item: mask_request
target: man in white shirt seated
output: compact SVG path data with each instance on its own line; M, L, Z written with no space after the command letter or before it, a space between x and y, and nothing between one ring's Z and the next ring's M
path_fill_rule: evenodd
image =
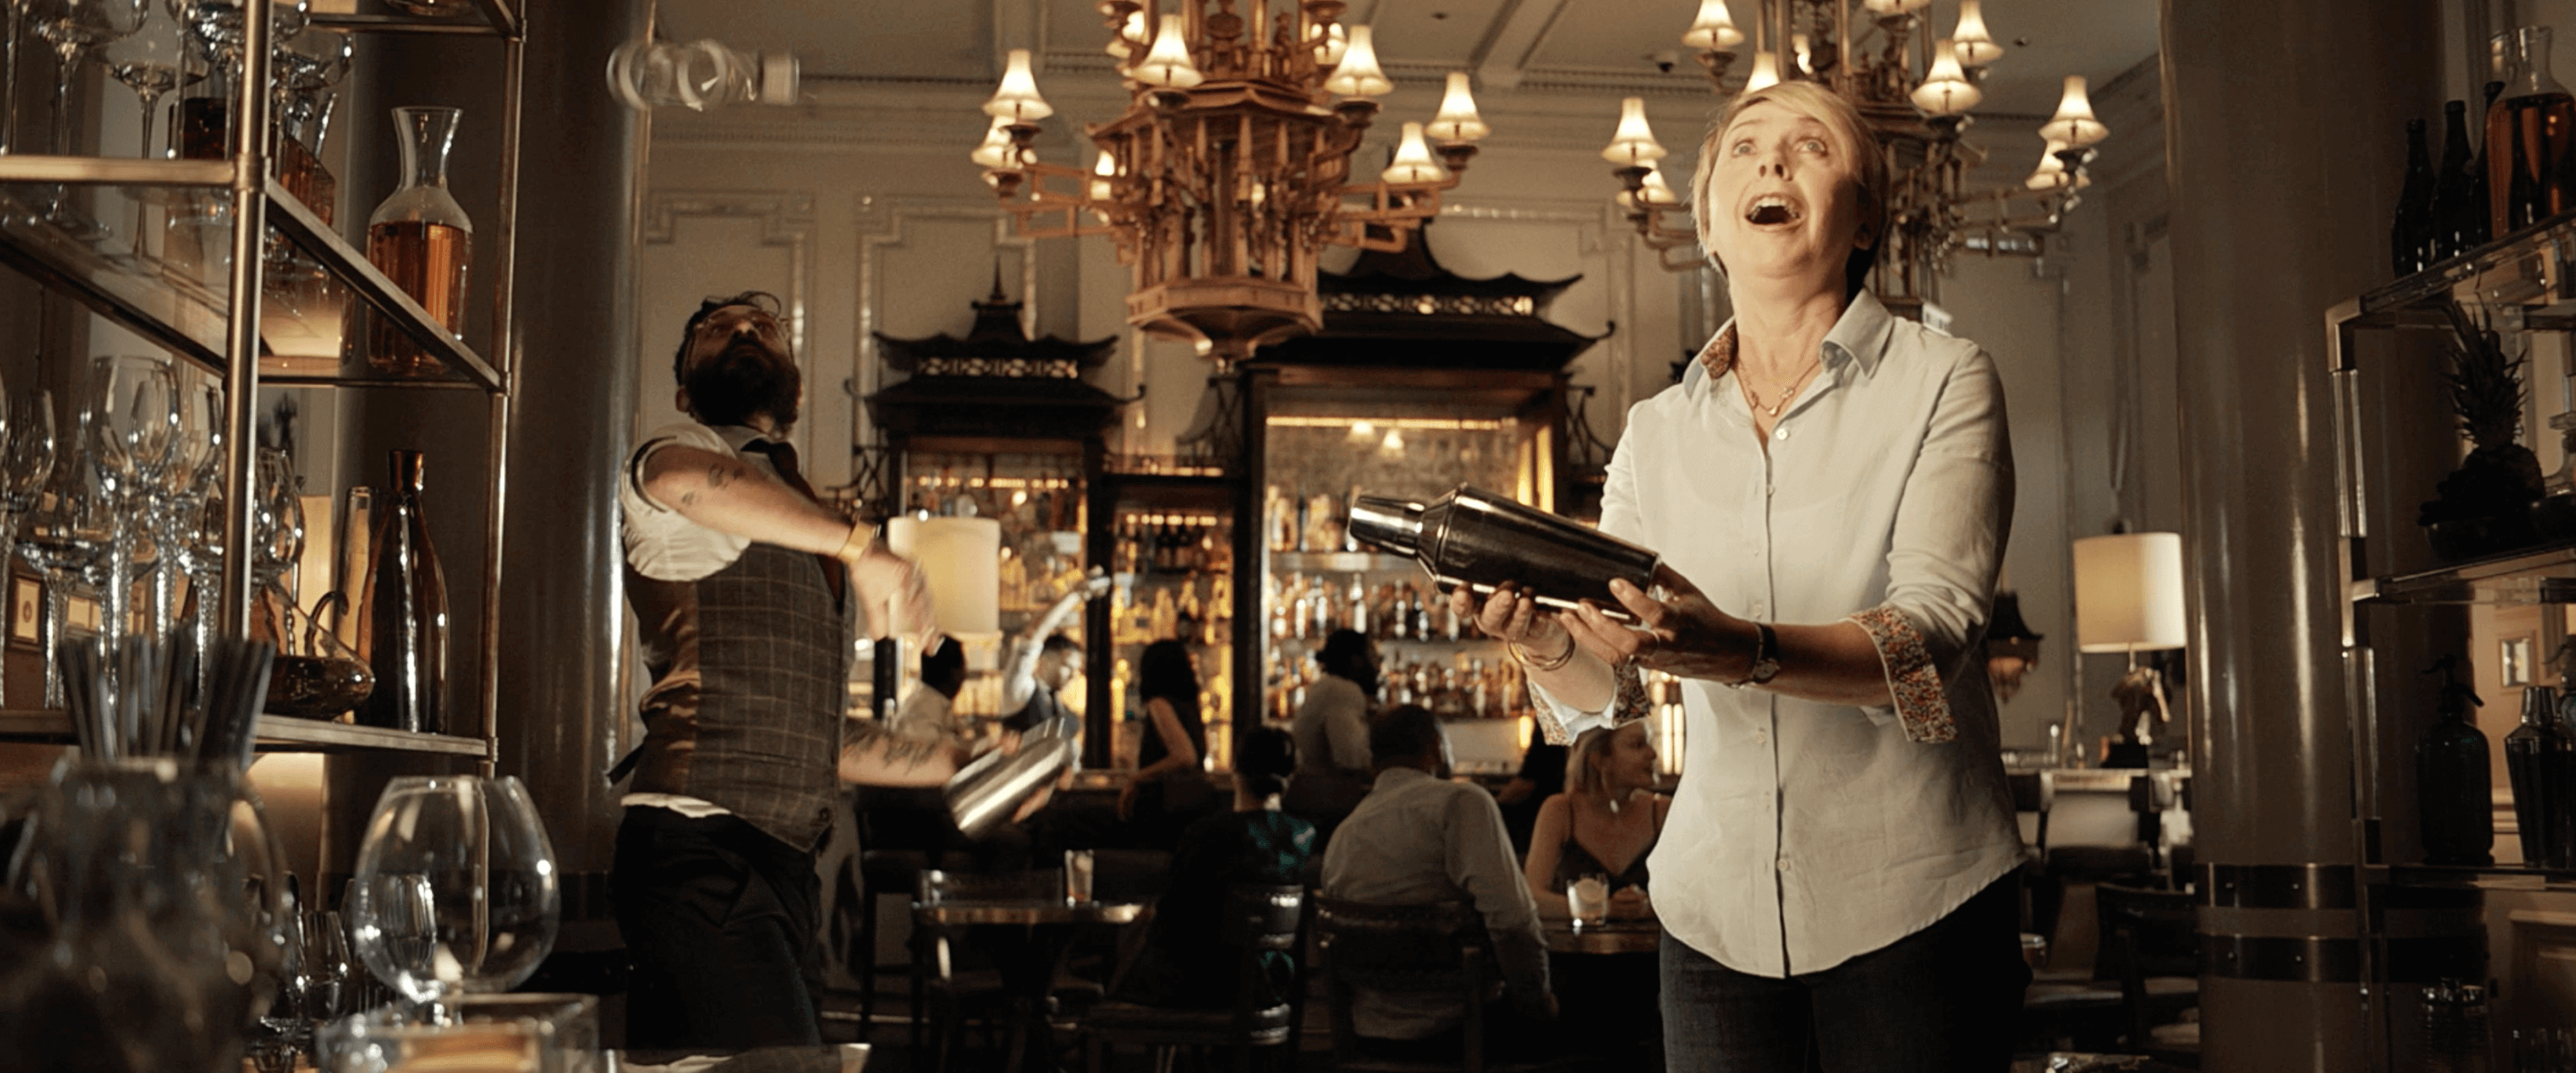
M1535 904L1521 875L1496 803L1481 787L1448 780L1449 746L1437 719L1426 708L1406 704L1383 715L1370 727L1370 747L1378 774L1372 789L1340 827L1327 849L1323 866L1323 894L1336 900L1383 905L1420 905L1448 901L1464 901L1482 915L1513 1015L1486 1017L1490 1037L1523 1052L1535 1041L1529 1029L1554 1017L1545 946ZM1393 1058L1456 1056L1464 1010L1456 997L1445 994L1387 994L1364 991L1354 996L1353 1024L1367 1048Z

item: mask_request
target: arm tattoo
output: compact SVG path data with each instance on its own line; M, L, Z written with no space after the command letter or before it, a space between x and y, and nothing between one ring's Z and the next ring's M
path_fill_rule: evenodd
M698 501L698 495L695 490L684 492L679 498L679 504L684 507L694 507Z
M719 488L728 484L736 475L734 471L736 464L723 462L719 462L710 466L707 477L707 485L712 488Z
M853 753L877 752L888 764L910 769L916 769L954 750L961 743L953 732L926 734L905 731L877 720L856 720L846 732L846 750Z

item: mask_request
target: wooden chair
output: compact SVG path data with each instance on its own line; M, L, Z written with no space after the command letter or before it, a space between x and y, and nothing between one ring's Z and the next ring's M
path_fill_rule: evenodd
M947 1070L969 1016L975 1014L989 1031L1003 1026L1008 994L1002 973L992 969L972 969L959 966L962 929L943 926L922 911L941 902L1062 898L1063 876L1061 869L991 873L964 873L930 869L921 872L914 907L915 956L938 1038L934 1069ZM1055 992L1070 987L1097 995L1099 985L1083 981L1054 980L1049 983L1050 1002ZM1030 1046L1047 1046L1045 1040L1030 1040Z
M1168 1073L1179 1047L1232 1047L1235 1073L1249 1073L1255 1049L1285 1046L1293 1064L1303 1011L1303 978L1296 978L1285 1002L1267 1003L1265 955L1274 951L1294 955L1298 948L1305 890L1295 885L1236 884L1229 888L1218 941L1238 952L1238 972L1231 1007L1195 1008L1156 1007L1109 1000L1094 1007L1084 1019L1088 1073L1104 1073L1113 1048L1122 1045L1155 1047L1157 1073Z
M1318 897L1311 920L1330 1009L1334 1070L1356 1073L1416 1073L1429 1070L1457 1070L1464 1073L1591 1068L1586 1059L1490 1063L1484 1049L1484 1005L1502 995L1504 985L1495 966L1481 916L1465 903L1456 901L1410 906L1372 905ZM1381 992L1449 993L1463 1004L1462 1053L1456 1064L1379 1060L1362 1053L1351 1013L1358 988Z
M2096 888L2101 947L2096 976L2118 982L2128 1049L2138 1053L2159 1054L2154 1028L2181 1019L2185 1011L2197 1006L2200 963L2194 894L2102 884ZM2164 1048L2196 1056L2196 1048Z

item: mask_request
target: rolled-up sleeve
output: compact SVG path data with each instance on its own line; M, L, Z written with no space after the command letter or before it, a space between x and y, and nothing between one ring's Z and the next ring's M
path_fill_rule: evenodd
M1529 686L1537 730L1547 743L1569 746L1577 734L1592 727L1609 725L1642 715L1647 709L1642 679L1631 669L1623 672L1620 685L1609 708L1601 710L1584 710L1563 702L1532 681ZM1624 436L1613 452L1607 472L1599 530L1605 534L1644 544L1644 526L1637 499L1633 454L1628 439ZM1636 420L1636 407L1631 407L1630 421Z
M1982 641L2011 515L2014 476L2001 381L1989 356L1979 349L1961 360L1943 383L1914 466L1904 486L1887 556L1888 586L1883 603L1848 616L1868 633L1882 660L1895 714L1910 741L1950 741L1957 732L1946 694Z

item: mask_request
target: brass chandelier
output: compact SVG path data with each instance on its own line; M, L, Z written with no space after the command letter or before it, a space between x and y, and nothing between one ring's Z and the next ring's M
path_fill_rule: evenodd
M1319 329L1322 311L1316 290L1318 257L1327 244L1396 251L1438 208L1485 134L1463 73L1451 73L1439 112L1429 124L1407 122L1393 162L1372 180L1353 181L1351 158L1392 84L1378 66L1369 27L1342 25L1343 0L1183 0L1176 13L1136 0L1102 0L1113 56L1131 100L1121 116L1084 129L1099 151L1091 169L1039 161L1031 143L1051 109L1037 91L1026 50L1012 50L1000 88L983 107L993 124L972 156L1024 236L1110 235L1136 279L1128 301L1128 322L1156 336L1186 340L1225 371L1262 345Z
M2004 54L1983 22L1980 0L1963 0L1951 35L1934 39L1924 13L1932 0L1758 0L1751 40L1752 65L1740 80L1731 75L1748 36L1735 24L1726 0L1703 0L1695 21L1683 35L1720 95L1748 92L1787 78L1815 80L1853 102L1871 127L1891 167L1888 243L1871 288L1894 306L1919 307L1927 274L1944 271L1958 251L2034 254L2090 182L2084 169L2109 131L2093 115L2083 76L2067 76L2058 110L2038 131L2045 144L2034 172L2018 185L1970 190L1966 175L1986 160L1989 151L1964 138L1988 65ZM1669 185L1655 163L1666 154L1648 127L1641 98L1626 98L1614 138L1603 154L1624 186L1617 203L1669 271L1689 271L1704 264L1686 200Z

